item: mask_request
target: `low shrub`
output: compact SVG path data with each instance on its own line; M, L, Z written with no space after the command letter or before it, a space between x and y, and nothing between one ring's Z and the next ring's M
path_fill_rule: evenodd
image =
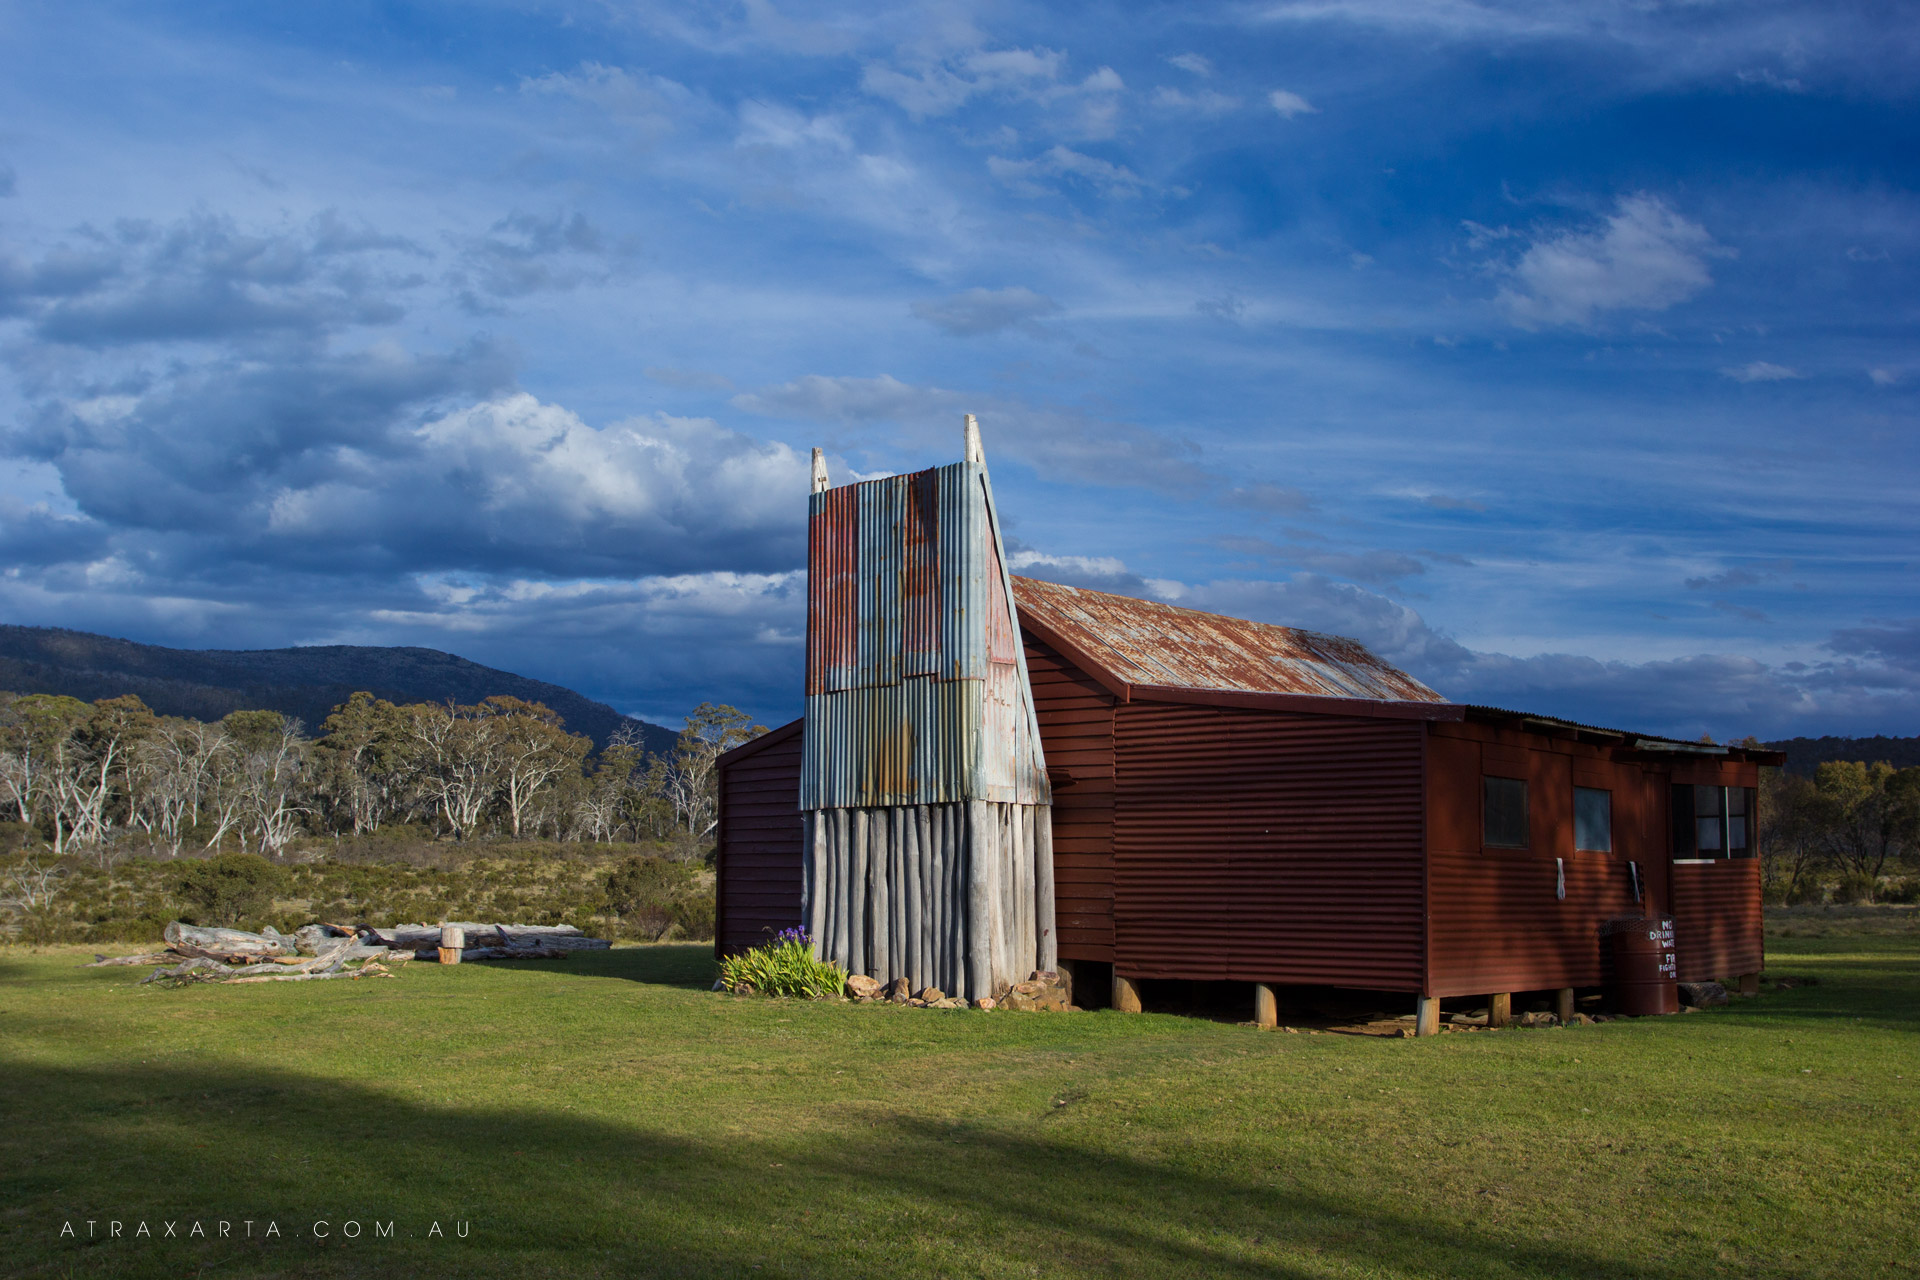
M604 884L608 907L641 936L650 941L660 941L676 925L683 906L694 893L694 870L686 864L648 856L633 856L624 860L609 873ZM709 905L707 928L711 933L711 909Z
M1874 902L1876 885L1874 878L1860 873L1849 873L1841 878L1834 887L1832 897L1833 903L1849 905L1869 903Z
M1894 904L1912 904L1920 901L1920 877L1909 876L1905 878L1889 880L1881 889L1877 896L1879 902Z
M210 858L182 864L178 877L178 890L189 905L193 923L233 927L252 920L266 911L288 878L284 869L253 853L222 853Z
M848 974L837 965L815 957L811 941L801 929L782 930L772 941L742 954L722 959L720 966L721 982L735 991L752 991L767 995L819 999L837 997L845 986Z

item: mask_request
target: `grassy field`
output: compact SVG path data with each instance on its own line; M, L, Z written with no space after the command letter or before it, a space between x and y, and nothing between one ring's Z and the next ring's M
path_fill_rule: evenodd
M1817 977L1817 984L1683 1017L1409 1040L1284 1034L1178 1017L948 1012L739 999L708 992L712 963L703 946L636 947L524 965L413 966L393 980L167 990L136 986L141 971L76 969L76 950L0 950L0 1275L9 1276L1407 1276L1858 1276L1920 1274L1920 938L1910 912L1783 919L1770 946L1770 973Z

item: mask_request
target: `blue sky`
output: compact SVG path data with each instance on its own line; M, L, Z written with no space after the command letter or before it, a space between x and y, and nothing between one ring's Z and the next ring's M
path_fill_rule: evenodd
M1683 735L1920 732L1916 391L1920 391L1920 28L1891 4L1309 1L1238 5L0 4L0 616L193 648L343 643L424 644L573 687L669 724L708 697L781 721L799 709L806 449L826 447L837 482L956 459L962 412L979 414L1008 536L1026 573L1358 637L1451 697Z

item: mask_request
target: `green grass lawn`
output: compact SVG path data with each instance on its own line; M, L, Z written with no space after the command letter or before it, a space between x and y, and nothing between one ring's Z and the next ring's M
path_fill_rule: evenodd
M9 1276L1267 1276L1855 1276L1920 1274L1920 940L1907 913L1877 932L1804 920L1770 943L1770 973L1817 976L1818 984L1684 1017L1412 1039L1290 1035L1167 1015L970 1013L740 999L707 992L713 966L704 946L634 947L543 964L410 967L392 980L164 990L136 985L144 970L76 968L77 950L0 950L0 1275Z

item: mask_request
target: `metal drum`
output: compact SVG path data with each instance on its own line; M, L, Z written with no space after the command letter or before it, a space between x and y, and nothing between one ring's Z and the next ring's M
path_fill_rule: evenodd
M1612 999L1618 1013L1633 1016L1675 1014L1680 1010L1677 988L1677 962L1674 947L1674 922L1670 917L1616 921L1609 936L1613 969Z

